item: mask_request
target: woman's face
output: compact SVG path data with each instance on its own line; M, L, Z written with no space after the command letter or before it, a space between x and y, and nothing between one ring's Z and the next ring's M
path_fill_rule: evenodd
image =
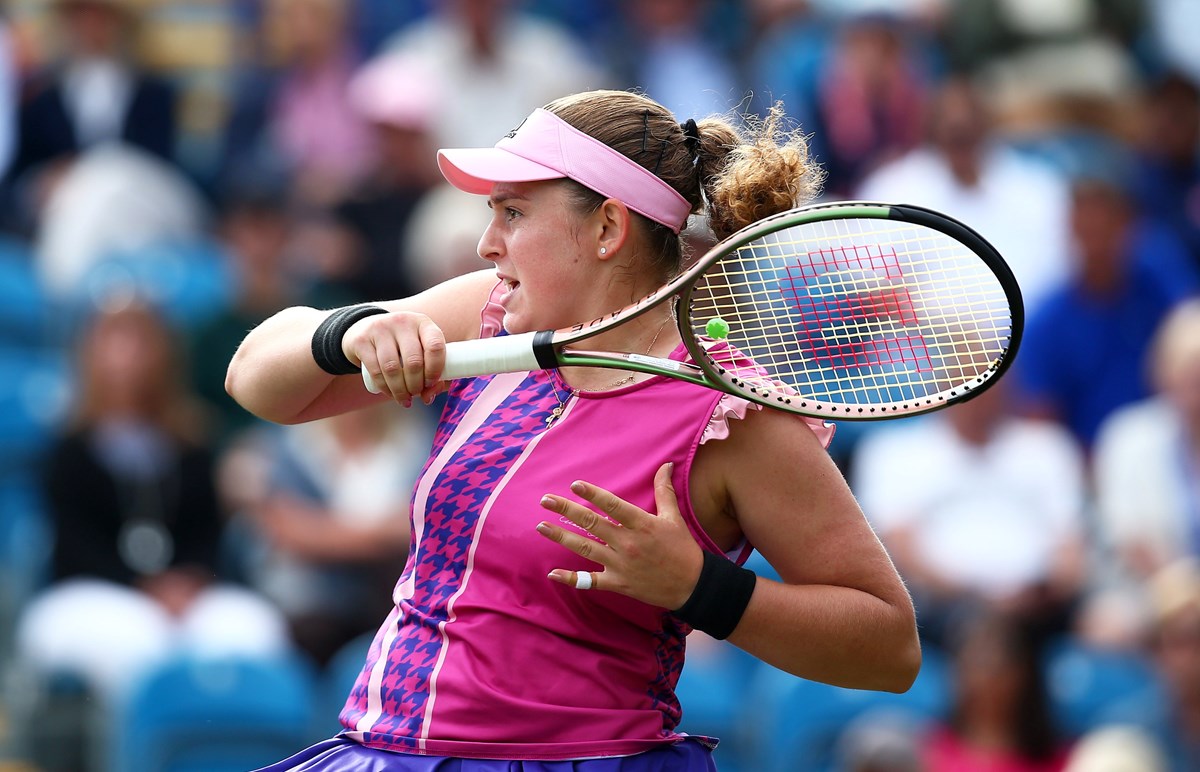
M166 376L171 367L168 341L157 319L136 309L102 315L96 320L83 350L85 377L89 379L101 402L108 410L137 413L152 407L167 383Z
M560 328L610 310L605 303L605 287L597 268L598 245L585 232L585 218L569 202L565 186L552 182L496 183L487 202L492 211L491 220L478 245L479 256L495 264L497 274L507 286L498 300L504 311L504 327L511 333Z

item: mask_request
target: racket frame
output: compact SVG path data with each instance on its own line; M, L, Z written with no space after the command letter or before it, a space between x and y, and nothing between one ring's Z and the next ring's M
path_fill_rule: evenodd
M812 417L856 421L869 421L930 412L971 399L992 385L1012 364L1022 339L1024 327L1024 307L1019 285L1011 269L997 250L976 231L963 223L934 210L919 206L868 201L837 201L790 210L758 221L716 245L687 274L678 301L680 308L687 308L695 287L696 268L702 265L701 272L726 254L778 230L816 222L841 219L880 219L918 225L943 234L962 244L982 260L999 282L1008 302L1010 314L1009 342L1002 355L993 361L991 367L974 378L946 391L887 405L835 405L789 393L785 389L767 390L745 383L712 358L683 314L677 314L681 337L690 355L704 376L698 383L766 405Z

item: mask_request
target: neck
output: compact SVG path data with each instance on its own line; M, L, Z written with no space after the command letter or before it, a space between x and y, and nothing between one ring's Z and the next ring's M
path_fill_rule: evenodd
M650 356L665 357L676 347L680 339L675 324L673 309L668 306L660 310L656 309L634 320L586 341L586 347L596 350L633 353ZM620 387L652 376L633 372L607 368L585 368L563 368L560 373L564 380L576 390L595 391Z

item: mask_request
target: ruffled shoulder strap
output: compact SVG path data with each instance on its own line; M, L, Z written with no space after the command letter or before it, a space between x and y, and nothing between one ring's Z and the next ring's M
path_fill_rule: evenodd
M723 394L717 402L700 439L701 446L708 441L728 438L731 421L744 419L749 410L763 410L762 405L731 394ZM834 424L814 418L796 416L802 421L816 434L823 447L828 448L832 440L835 429Z

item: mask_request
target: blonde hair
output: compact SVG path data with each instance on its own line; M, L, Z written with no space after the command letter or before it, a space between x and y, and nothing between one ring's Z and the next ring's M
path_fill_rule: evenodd
M808 202L818 194L823 174L810 157L806 140L798 130L785 130L785 116L779 104L772 107L764 119L745 116L745 129L724 116L712 116L696 121L696 140L693 144L681 123L667 108L643 95L625 91L599 90L570 95L546 105L546 109L585 133L601 141L645 167L681 194L692 206L692 214L707 214L708 223L716 239L722 239L763 218ZM667 227L636 214L656 249L653 263L667 275L679 270L684 249L677 234ZM600 195L588 190L579 202L594 209L604 200Z
M1200 298L1192 298L1181 302L1172 309L1161 324L1154 337L1151 358L1152 377L1158 390L1168 390L1194 361L1200 360Z

